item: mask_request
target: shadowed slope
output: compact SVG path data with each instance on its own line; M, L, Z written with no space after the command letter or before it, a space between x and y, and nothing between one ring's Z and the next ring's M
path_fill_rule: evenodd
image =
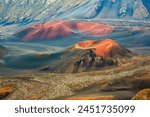
M7 54L7 49L4 47L0 45L0 59L5 55Z

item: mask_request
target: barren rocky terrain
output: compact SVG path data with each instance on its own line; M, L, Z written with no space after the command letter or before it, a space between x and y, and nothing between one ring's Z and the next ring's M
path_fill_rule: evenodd
M139 91L144 89L146 88L150 88L150 57L148 56L142 57L144 56L137 56L130 59L130 62L119 65L117 67L108 69L98 70L100 71L85 72L73 74L62 74L43 72L30 72L22 74L9 76L1 76L0 79L0 98L3 99L14 99L12 100L23 99L31 100L40 99L75 99L86 99L90 100L95 99L135 99L137 98L133 98Z

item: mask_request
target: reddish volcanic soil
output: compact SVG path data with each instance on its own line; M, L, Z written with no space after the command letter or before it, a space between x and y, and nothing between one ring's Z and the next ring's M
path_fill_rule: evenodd
M93 22L75 22L59 21L51 21L41 24L34 25L30 27L27 27L29 28L24 30L33 29L28 32L23 38L24 41L27 41L39 39L48 39L53 38L64 37L71 36L73 34L77 33L87 35L99 36L103 36L111 33L113 29L111 28L113 27L102 24Z
M104 36L111 33L112 31L112 27L102 24L93 22L78 22L76 23L78 31L81 33L88 34L89 35L100 36Z
M75 48L80 49L93 49L94 53L98 56L101 56L105 58L112 57L115 53L115 55L120 54L118 55L123 54L129 53L128 52L128 50L124 48L116 42L110 39L105 39L103 40L89 40L77 43L75 46Z
M10 86L0 86L0 99L1 99L11 94L14 90L15 89L13 85L8 85Z
M49 21L51 22L47 22L42 24L39 24L29 27L35 29L33 30L27 34L24 38L24 41L29 41L33 39L33 40L38 38L39 40L39 38L42 39L46 39L59 37L63 37L68 36L72 34L73 34L73 33L72 29L76 27L75 26L73 23L62 21Z
M90 96L92 97L88 96L84 96L86 97L82 96L84 97L80 96L78 97L72 97L64 99L66 100L111 100L116 99L112 96Z

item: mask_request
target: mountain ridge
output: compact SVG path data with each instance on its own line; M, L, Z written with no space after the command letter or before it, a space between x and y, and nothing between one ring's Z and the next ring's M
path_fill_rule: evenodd
M1 8L0 9L0 24L3 25L19 24L24 25L35 22L45 22L50 20L63 19L68 19L66 20L73 19L87 19L91 20L94 19L100 20L101 19L116 19L135 20L150 21L150 6L148 2L150 1L146 0L131 0L133 1L125 0L67 0L69 1L63 0L34 0L25 0L21 1L11 0L2 0L0 3Z

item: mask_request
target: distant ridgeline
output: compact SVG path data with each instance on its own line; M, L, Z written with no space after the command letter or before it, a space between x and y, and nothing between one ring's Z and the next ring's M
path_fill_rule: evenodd
M17 24L24 25L35 22L43 22L56 19L61 19L76 20L80 19L85 20L90 20L111 19L116 19L131 20L150 21L150 7L149 0L1 0L0 3L0 25L6 25Z

